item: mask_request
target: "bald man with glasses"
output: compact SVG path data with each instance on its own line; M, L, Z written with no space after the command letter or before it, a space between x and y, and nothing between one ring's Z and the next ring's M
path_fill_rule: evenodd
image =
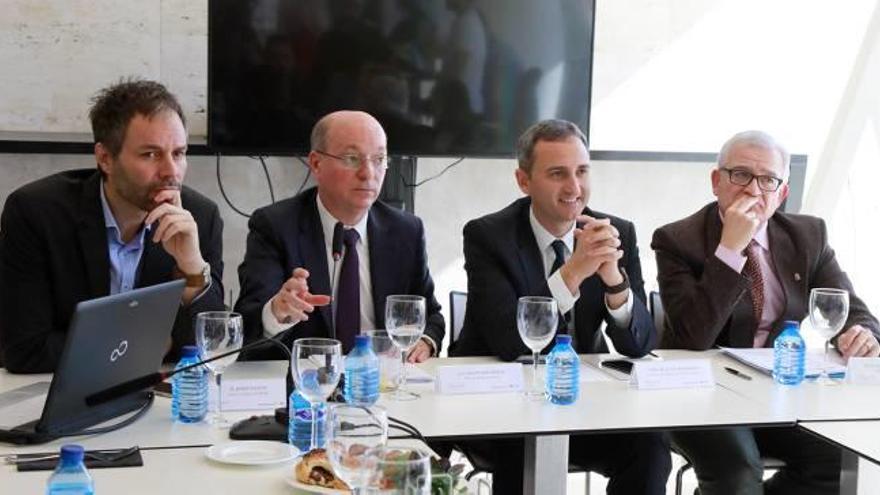
M340 340L346 353L353 346L354 336L367 329L384 328L384 299L391 294L421 295L426 299L427 319L424 335L409 353L409 361L420 362L439 353L445 326L426 261L424 226L419 218L378 201L387 166L387 137L376 118L364 112L338 111L321 118L313 129L308 164L318 186L296 196L255 211L250 220L245 258L238 270L242 293L235 307L244 317L246 343L293 328L282 340L289 347L294 339L305 337L333 337ZM272 348L247 355L251 359L285 358L278 350Z
M790 154L770 136L760 131L747 131L734 135L720 150L717 167L711 173L712 190L717 200L690 216L656 230L651 244L656 253L660 292L667 319L661 347L703 350L717 346L770 348L786 320L801 321L807 316L810 290L817 287L839 288L850 292L850 312L843 330L832 342L844 356L879 356L880 324L856 295L846 274L841 269L828 242L825 223L819 218L776 211L789 194ZM840 450L794 428L735 428L720 430L681 431L671 434L673 443L693 464L698 478L700 495L727 493L748 494L774 493L827 494L839 492ZM787 465L764 483L761 455L783 459Z

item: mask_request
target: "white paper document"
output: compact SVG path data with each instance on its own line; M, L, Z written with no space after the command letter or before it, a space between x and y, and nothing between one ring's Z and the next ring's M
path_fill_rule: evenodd
M406 363L406 375L407 383L429 383L434 381L434 376L415 365L411 363Z
M770 348L737 348L721 347L722 352L742 363L767 374L772 374L774 359L774 350ZM814 378L820 375L823 365L824 350L818 349L808 349L806 353L805 366L805 377ZM828 372L832 375L843 376L846 372L846 367L843 358L835 352L829 352Z
M880 359L873 357L850 357L847 369L847 382L860 385L876 385L880 384Z
M438 366L437 373L436 390L442 394L466 394L487 393L520 392L523 388L523 372L522 365L518 363L501 363L494 364L454 365Z

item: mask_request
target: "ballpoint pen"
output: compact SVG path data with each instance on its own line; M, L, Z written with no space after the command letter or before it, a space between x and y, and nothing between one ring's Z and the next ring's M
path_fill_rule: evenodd
M752 378L748 375L740 371L733 368L728 367L724 367L725 370L729 373L745 380L751 380Z

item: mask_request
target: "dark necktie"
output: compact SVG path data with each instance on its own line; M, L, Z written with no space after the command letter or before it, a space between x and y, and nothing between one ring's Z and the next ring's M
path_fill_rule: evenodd
M764 299L763 284L763 280L760 267L758 260L760 246L756 241L752 240L746 249L746 262L744 266L743 272L750 282L750 295L753 305L754 315L758 326L760 324Z
M353 346L355 336L360 333L360 302L359 261L356 246L359 236L355 229L345 229L343 237L343 241L345 248L345 254L342 262L337 293L336 316L336 338L341 341L343 352L347 354Z
M556 239L551 244L555 254L555 258L552 267L551 265L550 275L552 275L565 263L565 245L562 240ZM566 333L571 334L570 328L571 320L571 309L567 312L560 315L559 324L559 333Z
M555 259L551 268L550 272L548 276L553 274L564 264L565 260L565 245L563 241L557 239L550 244L554 251L555 255Z

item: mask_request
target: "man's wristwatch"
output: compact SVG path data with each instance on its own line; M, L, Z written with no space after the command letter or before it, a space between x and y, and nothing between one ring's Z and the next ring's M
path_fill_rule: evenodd
M620 274L622 275L623 281L617 285L611 286L606 286L605 293L611 295L621 293L629 289L630 288L630 284L628 276L624 268L619 267Z
M185 286L188 288L200 288L205 287L211 282L211 269L210 264L206 262L200 272L196 274L187 274L182 272L179 268L175 266L174 271L175 276L179 278L185 278L186 282Z

